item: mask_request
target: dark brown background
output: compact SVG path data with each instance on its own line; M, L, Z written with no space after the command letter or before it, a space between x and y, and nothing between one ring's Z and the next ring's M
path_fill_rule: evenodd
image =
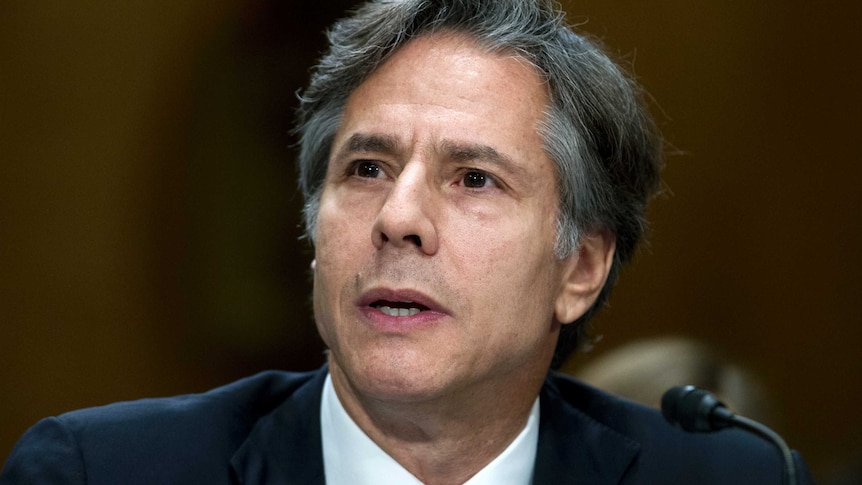
M117 400L203 390L264 368L309 369L322 363L321 346L308 314L308 245L297 240L299 219L288 130L295 93L324 41L319 31L352 2L202 1L119 2L98 0L86 8L60 1L0 2L0 417L0 459L7 455L17 437L40 417ZM821 475L862 449L862 360L857 353L862 340L862 251L860 134L859 41L860 13L853 2L824 1L815 7L770 1L592 0L569 6L572 20L604 39L611 51L634 63L636 74L656 101L653 107L674 150L664 174L669 194L653 204L653 242L625 275L609 309L595 325L604 337L593 356L635 338L677 333L702 339L759 374L778 404L772 423Z

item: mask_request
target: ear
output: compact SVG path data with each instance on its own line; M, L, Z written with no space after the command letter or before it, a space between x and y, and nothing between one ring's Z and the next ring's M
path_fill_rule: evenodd
M555 303L555 315L558 321L564 324L572 323L585 313L596 300L606 281L613 262L615 247L615 236L606 230L599 230L582 237L580 248L565 261L563 277L561 289Z

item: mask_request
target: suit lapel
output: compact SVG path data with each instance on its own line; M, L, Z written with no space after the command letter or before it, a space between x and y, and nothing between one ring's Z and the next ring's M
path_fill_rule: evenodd
M542 388L540 401L541 411L539 439L534 480L535 484L617 485L636 458L640 447L638 443L592 417L599 416L606 422L614 420L614 406L612 402L601 400L579 383L551 376ZM325 365L307 382L302 385L272 413L260 419L231 461L235 480L244 485L325 485L320 426L320 401L322 388L328 369Z
M638 443L591 417L594 411L613 413L613 409L605 409L602 403L595 403L583 387L572 382L559 382L568 386L563 393L556 384L556 378L550 377L542 388L540 400L541 412L539 441L534 479L535 484L612 485L618 484L638 453L640 447Z
M300 387L273 412L258 421L245 442L239 449L231 461L235 479L239 483L249 485L308 485L325 483L322 453L322 444L320 426L320 401L322 388L328 369L325 365L307 382Z

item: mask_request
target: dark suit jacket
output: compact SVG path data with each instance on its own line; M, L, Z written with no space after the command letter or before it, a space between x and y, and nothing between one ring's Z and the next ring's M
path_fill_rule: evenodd
M268 371L202 394L121 403L77 411L40 421L21 438L6 462L0 484L168 485L173 484L323 484L324 480L319 413L321 391L327 367L305 374ZM538 484L708 484L751 485L781 484L780 453L762 439L728 429L707 435L686 433L667 424L657 411L616 398L563 376L550 374L541 392L541 421L534 482ZM797 458L802 477L799 484L813 483L801 459Z

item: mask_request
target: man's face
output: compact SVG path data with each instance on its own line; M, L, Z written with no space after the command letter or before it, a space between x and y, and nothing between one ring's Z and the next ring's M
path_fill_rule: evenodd
M314 290L315 315L319 330L329 349L332 375L364 396L380 399L430 399L485 386L531 383L546 372L557 339L560 298L574 259L559 261L553 255L557 198L554 166L543 150L538 130L547 101L546 89L531 65L514 56L485 53L466 36L436 34L415 39L399 50L351 94L333 144L319 209Z

